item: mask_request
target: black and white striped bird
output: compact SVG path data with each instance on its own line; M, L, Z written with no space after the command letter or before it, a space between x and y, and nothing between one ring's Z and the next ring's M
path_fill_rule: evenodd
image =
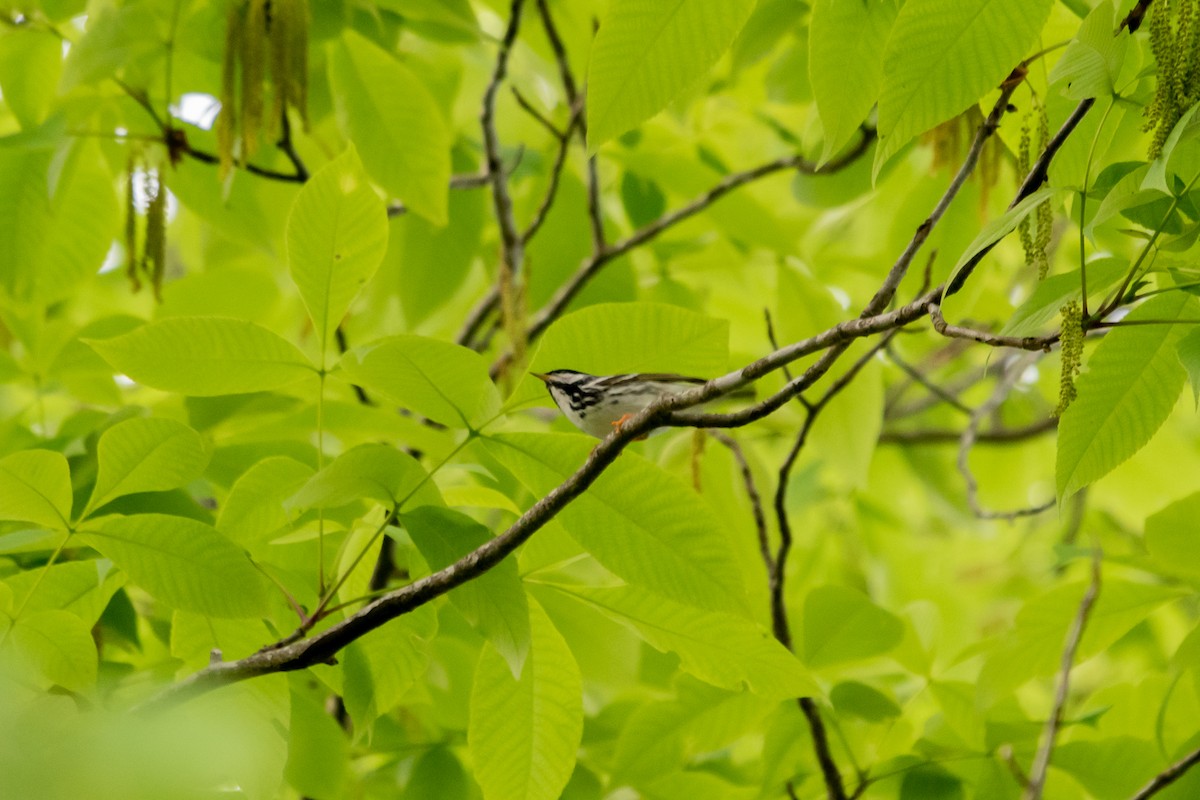
M545 373L531 373L544 382L552 398L567 418L582 431L598 438L603 438L626 419L637 413L659 398L667 395L676 394L706 383L705 379L666 373L639 373L598 376L571 370L558 369Z

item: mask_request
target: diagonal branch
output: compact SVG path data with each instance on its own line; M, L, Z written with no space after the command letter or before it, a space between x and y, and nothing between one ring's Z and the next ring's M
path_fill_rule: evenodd
M1200 762L1200 748L1198 748L1158 774L1131 798L1131 800L1147 800L1180 779L1187 771Z
M1091 581L1084 595L1068 633L1062 656L1059 677L1052 712L1048 720L1031 769L1028 784L1023 795L1023 800L1040 800L1043 790L1050 761L1069 692L1070 673L1073 667L1076 653L1086 628L1093 607L1100 592L1102 555L1098 546L1093 552L1091 567Z

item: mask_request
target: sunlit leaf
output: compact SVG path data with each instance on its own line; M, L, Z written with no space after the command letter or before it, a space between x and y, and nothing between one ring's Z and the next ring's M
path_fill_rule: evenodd
M1175 350L1180 340L1190 330L1190 326L1169 324L1176 319L1200 319L1200 302L1185 292L1170 292L1151 298L1124 319L1133 324L1112 330L1094 350L1077 382L1078 397L1063 415L1058 428L1057 488L1061 500L1098 479L1139 451L1161 426L1173 408L1186 377ZM1161 321L1165 324L1137 325L1140 320Z
M0 460L0 519L30 522L52 529L67 529L72 505L72 493L69 469L66 459L59 453L46 450L29 450L12 454Z
M176 317L150 323L129 333L108 339L87 341L113 368L150 387L195 396L206 396L266 391L291 384L315 374L313 367L296 347L266 328L247 321L212 317Z
M200 435L184 424L166 418L135 418L118 423L104 432L98 443L98 476L85 515L117 497L138 492L161 491L178 487L199 476L208 461L208 454Z
M487 800L552 800L558 798L572 771L583 730L582 685L578 667L569 648L541 607L534 602L529 605L532 638L529 654L519 678L514 677L505 659L490 645L485 646L476 670L468 732L468 745L476 776Z
M324 347L354 298L376 270L386 250L388 231L385 207L369 185L355 149L351 148L315 173L297 196L288 220L287 239L289 269Z
M594 151L605 142L631 128L660 111L683 90L703 76L732 43L756 5L748 0L613 0L603 18L591 54L588 75L587 108L589 149Z
M266 594L265 579L253 566L246 553L209 526L191 519L161 514L140 514L135 516L106 519L101 527L80 535L80 539L113 560L134 582L153 596L174 607L217 617L239 617L258 616L265 610Z
M810 667L822 667L847 661L858 660L886 653L899 644L903 635L903 624L898 617L877 605L860 592L838 585L826 585L813 590L805 601L803 620L803 657Z

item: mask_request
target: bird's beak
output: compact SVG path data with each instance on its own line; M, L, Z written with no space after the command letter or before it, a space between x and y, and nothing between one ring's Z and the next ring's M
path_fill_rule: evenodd
M539 373L529 373L534 377L539 379L545 383L549 383L551 379L547 374Z

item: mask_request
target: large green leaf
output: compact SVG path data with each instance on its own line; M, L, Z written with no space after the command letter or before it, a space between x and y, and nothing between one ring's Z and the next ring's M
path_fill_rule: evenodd
M705 609L745 613L746 597L731 545L708 506L682 482L637 455L626 451L580 496L556 517L575 540L605 567L631 584L683 603ZM538 496L545 495L580 467L594 444L593 439L571 434L505 434L481 439L484 449Z
M81 140L55 160L51 153L0 149L0 240L3 244L4 266L0 271L0 289L16 302L47 304L67 297L100 268L117 229L117 204L106 162L93 140Z
M587 79L588 148L593 152L606 141L626 131L660 111L683 90L702 78L732 43L755 7L753 0L611 0L592 47Z
M993 246L1008 235L1043 202L1049 200L1057 191L1050 187L1042 187L1025 198L1001 216L989 221L960 256L946 281L947 286L953 285L960 271L981 252Z
M897 17L885 50L883 86L879 102L880 146L876 152L875 173L913 137L966 110L988 91L998 86L1035 43L1054 1L1050 0L908 0Z
M438 620L434 607L429 605L401 617L357 640L347 648L342 659L345 678L344 696L346 707L358 729L365 730L378 717L394 709L425 672L429 661L428 644L438 632Z
M295 493L313 476L314 470L307 465L286 456L273 456L258 462L243 473L234 484L221 507L216 523L217 530L252 553L257 553L273 535L289 522L289 516L284 507L284 502Z
M563 638L537 602L529 603L532 638L528 658L519 678L514 678L507 662L491 645L486 645L477 665L471 703L467 742L476 775L486 800L553 800L559 797L572 772L583 731L582 681L577 663Z
M530 371L546 372L556 369L571 369L600 375L629 372L663 372L708 378L722 374L728 367L729 323L682 307L649 302L596 304L566 315L548 327L531 359ZM540 380L527 375L505 404L514 408L538 400L551 402L544 385Z
M9 633L13 645L23 660L43 682L50 685L57 685L72 691L85 691L95 686L98 666L96 646L88 626L74 614L59 610L44 610L17 618Z
M180 422L163 418L135 418L120 422L104 432L98 443L98 476L83 517L116 497L139 492L162 491L182 486L199 476L208 462L208 453L198 433Z
M877 101L883 77L883 55L888 36L898 11L898 3L893 0L860 3L841 0L818 0L813 4L809 33L808 66L815 100L825 132L822 160L827 160L842 147L867 116Z
M425 417L452 427L477 428L494 417L500 406L499 393L489 377L487 361L477 353L459 345L416 335L401 335L383 339L348 352L339 363L347 379L371 391L377 392Z
M340 122L360 152L367 170L388 192L404 201L412 210L440 226L447 221L447 196L449 192L451 135L438 105L415 73L378 46L353 30L346 29L341 39L330 46L329 73Z
M1058 317L1061 307L1071 299L1079 300L1081 293L1081 278L1079 269L1061 274L1051 275L1038 282L1030 296L1015 310L999 333L1005 336L1029 336L1043 334L1046 326ZM1089 298L1106 293L1129 270L1128 260L1108 257L1089 262L1086 267Z
M129 333L108 339L86 341L115 369L146 386L193 396L207 396L272 390L295 382L316 373L311 364L295 346L263 327L249 321L211 317L176 317L153 322Z
M348 450L311 478L285 502L285 508L335 508L360 500L370 499L389 507L400 505L411 507L430 504L442 505L440 494L419 462L407 454L392 447L376 444L364 444Z
M1189 326L1165 324L1131 325L1113 329L1095 349L1077 383L1078 397L1063 415L1058 428L1057 489L1061 501L1098 479L1140 450L1161 426L1173 408L1186 377L1175 350L1179 340L1190 330ZM1200 319L1200 302L1185 292L1170 292L1149 299L1125 318L1127 322Z
M898 617L877 605L860 592L841 586L829 585L816 588L808 596L805 603L803 621L803 653L806 663L815 668L880 655L889 651L899 644L904 635L904 625Z
M685 678L675 682L677 696L644 704L632 713L622 729L616 744L612 772L615 785L627 783L639 789L655 778L671 771L690 757L723 748L756 729L765 715L777 706L775 702L747 692L731 692Z
M6 106L10 109L24 130L31 130L41 123L54 96L57 82L62 69L63 48L61 39L50 32L26 27L7 31L0 39L0 85Z
M300 292L321 342L322 354L354 297L375 272L387 249L388 227L385 207L367 181L356 151L352 148L317 171L298 194L287 223L287 249L290 272Z
M101 527L80 535L81 540L110 558L138 585L153 596L174 607L216 617L246 617L262 615L267 605L264 578L253 565L246 553L211 527L191 519L163 514L142 514L137 516L106 519Z
M4 583L11 589L14 603L23 607L23 613L51 610L69 611L90 627L96 623L116 592L126 581L126 577L106 559L71 561L18 573L7 578Z
M0 460L0 520L31 522L50 529L64 529L68 528L72 502L72 493L69 466L62 454L46 450L30 450L14 453Z
M1195 528L1195 522L1200 516L1200 492L1195 492L1150 515L1145 522L1145 545L1151 557L1162 570L1170 574L1181 573L1192 577L1200 576L1200 539Z
M1002 696L1017 688L1031 678L1051 675L1059 668L1064 642L1086 588L1081 580L1060 585L1026 601L1017 615L1013 628L994 641L979 676L978 685L987 694ZM1087 627L1080 642L1077 657L1077 664L1106 649L1137 625L1144 623L1148 615L1161 605L1181 596L1180 589L1107 577L1090 614Z
M741 616L684 605L635 586L602 588L573 585L547 584L558 590L581 599L637 633L657 650L674 652L679 658L682 668L704 682L729 690L748 690L767 698L780 699L816 693L815 684L797 659L758 624Z
M528 651L530 639L529 607L515 559L510 557L479 577L451 591L449 597L471 624L476 626L508 664L514 677L519 677ZM461 512L435 507L425 507L403 515L401 520L410 537L431 569L436 571L448 566L491 539L491 533L487 528Z
M1106 0L1093 9L1080 27L1079 32L1055 65L1050 76L1051 83L1065 82L1067 96L1077 100L1113 94L1131 37L1122 30L1115 37L1116 16L1112 0Z

